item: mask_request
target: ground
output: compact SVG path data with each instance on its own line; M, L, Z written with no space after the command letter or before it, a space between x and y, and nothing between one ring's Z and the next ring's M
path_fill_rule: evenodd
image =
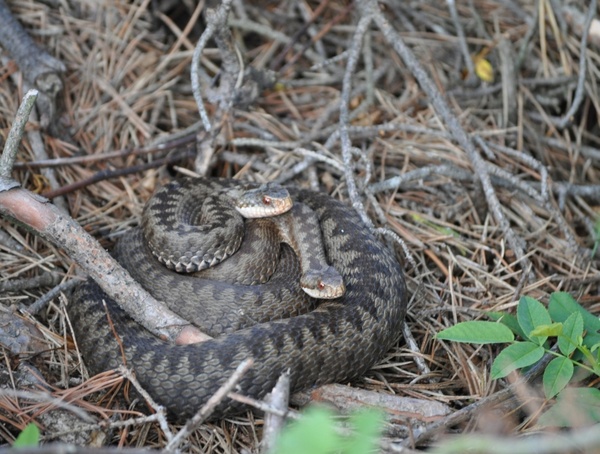
M455 12L446 1L382 2L370 11L371 2L233 2L228 25L231 35L220 32L206 43L200 60L200 90L195 89L190 73L194 48L214 16L204 14L204 2L32 2L7 2L11 11L38 44L65 67L57 71L63 86L56 96L56 111L43 109L28 123L12 177L28 190L51 197L106 248L138 221L143 205L157 187L187 169L212 175L283 183L322 190L347 203L361 204L375 226L387 229L383 236L404 266L409 292L407 323L412 339L402 339L372 371L351 385L378 392L445 404L452 415L471 404L492 399L514 379L491 380L490 367L502 346L461 344L436 340L435 333L460 321L485 319L489 311L513 312L524 294L547 304L553 291L568 292L594 315L600 312L600 262L597 250L600 194L600 162L598 74L600 40L595 19L585 37L588 2L485 0L457 3ZM44 340L33 355L4 353L9 370L36 366L55 395L85 409L96 422L112 415L114 421L132 416L124 411L115 411L106 393L119 379L111 374L82 382L88 376L76 353L64 307L69 301L69 292L59 293L33 317L25 316L25 329ZM56 284L74 280L83 273L64 250L4 218L0 243L1 296L5 307L26 308ZM550 406L535 381L516 393L519 398L494 411L477 409L450 422L447 432L511 436L538 431L538 415ZM262 433L261 416L250 416L204 425L189 438L189 452L242 452L256 449ZM27 86L17 62L3 51L0 69L0 140L5 142ZM46 436L63 431L39 419L49 403L2 396L0 438L7 444L32 419L47 428ZM156 421L106 430L102 443L124 446L164 447L166 439ZM406 426L421 429L429 420L417 413L387 428L382 449L390 451L407 436ZM414 449L424 448L434 441L423 439ZM41 279L33 289L23 285L35 279ZM200 115L195 94L206 110ZM61 160L57 167L39 161ZM238 72L245 72L243 84L238 84ZM203 132L209 122L213 133Z

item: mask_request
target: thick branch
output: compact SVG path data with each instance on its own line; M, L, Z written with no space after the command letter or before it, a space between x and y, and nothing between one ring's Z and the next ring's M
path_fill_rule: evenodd
M205 336L187 322L171 312L138 285L124 269L78 224L71 218L45 199L20 188L0 192L0 214L26 226L45 239L60 247L92 277L109 296L117 301L136 321L159 337L179 343L191 343L206 340Z

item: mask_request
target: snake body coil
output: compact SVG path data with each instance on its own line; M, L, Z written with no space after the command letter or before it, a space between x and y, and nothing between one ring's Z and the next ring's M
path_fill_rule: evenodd
M242 328L199 344L176 346L159 340L134 322L90 280L77 289L68 310L73 322L76 340L90 370L95 373L118 367L123 361L121 350L108 324L102 301L106 301L116 333L120 336L127 365L134 369L141 384L158 402L180 418L186 418L194 414L246 358L254 358L254 365L239 383L241 393L260 399L272 389L281 374L289 369L292 391L349 379L363 374L390 348L400 335L400 327L406 311L406 290L401 268L389 250L371 234L353 210L325 194L305 190L289 189L294 202L301 202L317 212L328 262L342 275L347 290L342 297L312 305L300 304L299 316L280 319L278 315L264 318L271 321L250 325L244 319L236 324ZM215 287L227 284L207 280L208 291L218 299L234 298L224 303L233 307L242 300L239 294L257 286L234 286L230 289L214 291ZM217 408L212 417L220 417L242 409L242 405L226 398ZM175 273L152 266L143 272L152 280L161 281L166 273L172 273L167 280L175 279ZM301 292L286 290L278 294L276 289L267 287L265 299L276 301L288 294L299 299ZM143 255L139 248L127 251L135 263ZM186 283L189 293L174 298L187 301L196 290ZM262 299L251 296L248 305L260 308ZM220 180L198 180L196 184L218 185ZM298 276L299 270L294 271L282 271L281 276L286 274ZM289 255L291 250L283 248L281 256ZM278 280L277 271L271 280Z

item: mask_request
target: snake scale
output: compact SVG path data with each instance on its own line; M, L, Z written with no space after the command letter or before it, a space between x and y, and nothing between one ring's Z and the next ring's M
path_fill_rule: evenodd
M159 299L170 294L173 305L192 299L194 293L202 293L193 303L201 304L210 295L222 301L226 309L210 308L195 316L201 325L207 320L213 335L224 326L223 334L203 343L178 346L159 340L134 322L90 279L77 288L68 307L76 340L90 372L96 373L115 368L124 363L121 348L109 326L102 300L106 302L115 331L120 338L127 366L132 368L141 384L152 397L178 419L191 417L225 381L242 361L253 357L254 365L239 382L239 392L260 399L271 390L282 373L289 370L292 391L353 378L365 373L398 339L406 308L406 289L401 267L391 252L373 236L353 209L325 194L308 190L288 188L294 202L304 204L315 212L319 222L327 261L341 274L346 288L343 296L330 300L307 299L298 285L280 289L278 282L289 276L298 279L300 266L288 257L294 255L291 249L283 245L280 253L281 261L268 283L254 286L233 285L213 280L194 279L194 285L187 282L190 278L165 269L155 261L147 261L152 255L146 248L141 234L135 230L117 245L117 257L136 276L145 276L158 290L147 289ZM219 418L244 409L243 405L226 398L217 407L212 417ZM291 299L292 308L278 313L260 313L272 303L284 304L283 299ZM190 184L219 185L221 180L200 179ZM186 289L183 295L172 296L181 285ZM234 321L223 320L223 314L235 314ZM265 295L259 296L255 289L261 288ZM240 313L239 306L248 308Z

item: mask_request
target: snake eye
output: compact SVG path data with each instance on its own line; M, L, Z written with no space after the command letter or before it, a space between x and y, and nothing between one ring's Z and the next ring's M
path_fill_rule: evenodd
M325 285L322 281L319 281L317 285L318 289L321 290L325 289L326 286Z
M271 197L267 196L263 196L263 198L262 200L264 205L270 205L272 201Z

